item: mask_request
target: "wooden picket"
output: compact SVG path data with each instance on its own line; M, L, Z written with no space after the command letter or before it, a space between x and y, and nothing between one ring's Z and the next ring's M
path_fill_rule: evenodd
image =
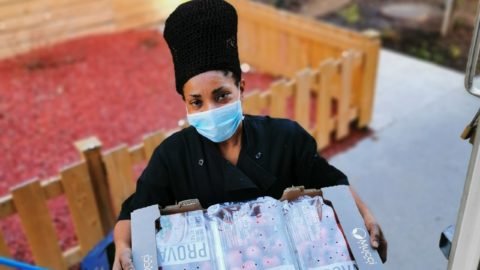
M76 264L105 236L101 222L100 214L95 197L93 187L86 162L82 161L71 165L61 170L60 175L41 181L34 179L11 188L11 193L0 198L0 220L15 214L19 215L21 224L33 255L34 260L37 265L54 269L67 269ZM47 207L48 200L55 198L65 194L79 244L65 251L61 250L51 216ZM2 233L0 231L0 255L9 257L10 255Z
M94 137L91 137L86 139L75 142L75 148L79 151L81 159L87 162L90 178L91 178L97 205L100 211L101 223L103 227L103 233L107 234L113 227L115 219L114 210L110 196L109 187L107 176L105 169L104 163L102 159L101 148L102 145L98 139Z
M91 250L104 235L100 220L100 214L97 207L94 195L93 187L88 174L88 170L85 163L81 163L75 164L63 169L61 172L61 183L68 201L69 209L71 213L73 222L80 246L81 250L81 255L84 256Z
M4 238L3 233L4 232L0 231L0 256L5 257L9 257L9 252L8 247ZM5 266L0 266L0 270L7 270L10 269Z
M165 138L165 134L164 131L159 131L154 133L146 135L143 139L144 149L146 160L149 160L155 149Z
M132 168L133 166L131 158L129 154L128 147L125 145L121 145L104 154L103 159L108 180L109 194L115 194L115 196L111 197L112 201L113 213L116 218L120 212L122 203L135 189L134 185Z
M35 261L39 265L46 266L55 269L65 269L67 266L63 258L58 242L58 238L46 204L47 200L38 181L34 180L20 185L12 189L13 200L16 210L19 215Z
M322 149L330 144L330 134L333 127L331 115L332 107L331 97L332 93L332 88L331 79L335 70L335 64L333 59L328 59L320 64L318 73L315 80L314 87L317 97L316 104L317 110L316 127L317 127L315 135L318 147Z
M295 102L294 106L295 110L294 115L294 119L307 130L311 129L310 128L310 105L312 85L313 81L313 77L311 69L307 68L297 73L296 78L295 76L296 83L295 98Z

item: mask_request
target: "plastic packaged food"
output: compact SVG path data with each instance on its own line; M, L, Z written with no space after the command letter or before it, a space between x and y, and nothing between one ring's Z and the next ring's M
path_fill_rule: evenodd
M282 203L270 197L262 197L253 201L242 203L219 204L209 207L207 211L207 215L210 221L210 226L212 234L214 238L219 267L220 269L237 270L267 269L278 270L293 270L298 269L294 250L290 243L285 222Z
M188 270L192 269L207 270L216 270L215 256L213 254L212 243L208 234L208 230L203 211L195 211L170 215L163 215L160 219L161 229L156 235L159 269L166 270Z
M284 207L287 226L291 239L298 253L299 269L317 270L336 269L341 269L352 270L357 269L355 263L350 254L348 246L343 234L337 223L334 211L329 205L325 204L320 196L311 197L303 196L291 202L284 202Z

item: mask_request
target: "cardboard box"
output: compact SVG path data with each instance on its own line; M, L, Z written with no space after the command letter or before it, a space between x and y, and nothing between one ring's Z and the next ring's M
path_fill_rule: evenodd
M202 210L197 200L188 200L161 210L155 205L136 210L131 214L132 234L132 250L134 266L138 270L154 270L159 269L159 257L165 263L175 265L172 269L230 269L226 261L227 255L219 243L224 243L217 233L212 234L209 214ZM377 251L371 248L369 235L348 186L335 186L317 190L306 190L301 187L290 188L286 190L281 200L292 201L304 195L311 196L322 195L323 201L332 206L342 228L344 236L348 244L358 270L371 270L384 269ZM314 270L339 270L356 269L345 264L326 267L308 268ZM274 269L308 269L300 267L301 263L297 259L296 263L287 267L287 263ZM276 229L288 230L287 221L279 223ZM293 248L292 255L298 252L290 233L290 244ZM157 234L160 226L168 229L169 234ZM190 263L189 265L177 264L178 256ZM157 249L157 237L161 238L162 243L166 244L162 247ZM186 215L167 215L186 212ZM255 269L263 269L261 265L257 265ZM159 222L162 213L163 224ZM176 245L179 241L181 245Z

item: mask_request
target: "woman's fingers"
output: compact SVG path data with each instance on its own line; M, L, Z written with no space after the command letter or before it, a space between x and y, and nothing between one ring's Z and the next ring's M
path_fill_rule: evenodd
M370 223L368 227L369 232L371 239L371 244L373 248L377 249L380 257L383 263L385 263L387 259L387 248L388 244L379 225L376 223Z
M126 270L134 270L131 251L130 249L126 249L122 251L120 255L120 261L121 269Z
M372 223L368 226L367 230L368 229L371 239L371 244L373 248L377 249L379 246L380 231L379 227L376 223Z
M379 226L378 225L380 237L379 240L379 246L378 251L383 263L385 263L387 259L387 254L388 244L384 236L383 232Z

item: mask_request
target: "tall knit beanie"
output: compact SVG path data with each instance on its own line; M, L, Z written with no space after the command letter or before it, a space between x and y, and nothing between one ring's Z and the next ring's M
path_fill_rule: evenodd
M241 79L241 72L238 54L237 39L237 30L238 18L235 8L230 4L223 0L192 0L178 6L172 14L166 20L164 31L164 37L167 42L171 52L174 64L176 84L176 89L179 94L183 96L183 86L189 79L203 72L214 70L227 70L235 74L237 78Z

